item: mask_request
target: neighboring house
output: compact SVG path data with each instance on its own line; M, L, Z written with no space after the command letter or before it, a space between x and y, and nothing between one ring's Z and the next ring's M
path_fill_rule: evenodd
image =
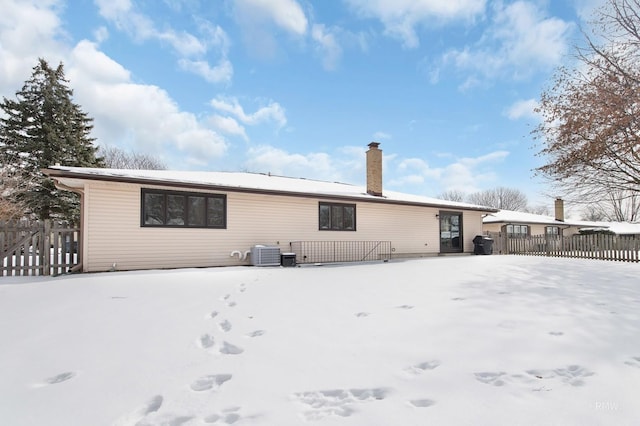
M483 220L483 229L484 233L500 233L510 238L518 238L536 235L563 236L570 236L579 233L580 229L589 228L596 226L595 222L564 220L564 201L558 198L555 202L555 217L515 211L503 210L487 215Z
M250 264L250 250L257 245L278 246L282 252L290 252L297 242L389 241L391 257L414 257L453 253L473 253L473 238L482 232L482 217L498 210L486 207L387 191L382 189L382 152L374 141L367 152L367 187L336 183L251 173L97 169L54 166L43 170L61 188L81 194L81 240L79 246L81 264L77 269L88 272L96 271L239 265Z
M640 239L640 223L618 222L594 222L594 226L582 229L582 231L594 231L605 230L613 233L617 235L630 236Z

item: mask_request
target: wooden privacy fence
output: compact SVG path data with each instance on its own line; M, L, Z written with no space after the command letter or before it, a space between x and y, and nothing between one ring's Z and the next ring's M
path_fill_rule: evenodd
M488 236L494 239L494 253L577 258L582 258L631 262L640 262L640 239L634 236L602 234L575 235L563 237L559 236L538 235L521 238L508 238L502 233L493 233Z
M71 268L78 264L80 259L78 250L79 228L73 227L66 223L47 220L38 222L18 221L0 221L0 276L51 275L57 275L69 272Z
M391 241L298 241L290 243L292 252L296 253L296 263L323 263L346 262L357 262L379 260L388 260L391 256Z

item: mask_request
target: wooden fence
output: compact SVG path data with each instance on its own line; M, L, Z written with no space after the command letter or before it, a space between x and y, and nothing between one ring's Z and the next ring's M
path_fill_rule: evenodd
M80 260L80 255L78 250L79 228L69 226L67 223L47 220L38 222L20 221L0 222L0 276L53 275L59 275L69 272Z
M540 235L521 238L509 238L503 233L490 233L489 235L494 241L494 254L511 254L558 257L581 258L631 262L640 262L640 239L634 236L599 234L582 235L578 234L564 237L560 236Z

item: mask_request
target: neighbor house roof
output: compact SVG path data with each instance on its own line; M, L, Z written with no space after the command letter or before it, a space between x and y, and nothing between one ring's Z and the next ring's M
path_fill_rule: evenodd
M187 171L111 169L53 166L43 170L45 174L72 188L81 188L83 180L111 181L144 184L244 192L265 193L284 195L324 197L396 204L419 205L442 208L473 210L485 212L497 212L497 209L467 203L455 202L428 197L384 190L383 196L370 195L366 191L366 187L336 182L330 182L301 178L294 178L258 173L234 172L209 172Z
M618 235L640 235L640 223L618 222L593 222L594 226L590 227L593 229L606 229Z
M570 220L561 221L552 216L541 215L530 213L507 210L501 210L495 213L492 213L483 218L483 223L525 224L534 224L554 226L562 226L591 227L598 226L596 222L590 222Z

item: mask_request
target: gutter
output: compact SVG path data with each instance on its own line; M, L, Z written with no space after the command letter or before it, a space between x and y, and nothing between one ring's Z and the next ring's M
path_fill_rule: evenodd
M77 188L73 188L63 184L56 179L52 178L56 187L60 189L76 193L80 195L80 236L84 241L84 213L83 209L84 201L84 190ZM84 245L82 241L79 241L78 248L78 263L71 268L70 273L83 272L83 249ZM46 169L43 169L42 172L45 173Z

